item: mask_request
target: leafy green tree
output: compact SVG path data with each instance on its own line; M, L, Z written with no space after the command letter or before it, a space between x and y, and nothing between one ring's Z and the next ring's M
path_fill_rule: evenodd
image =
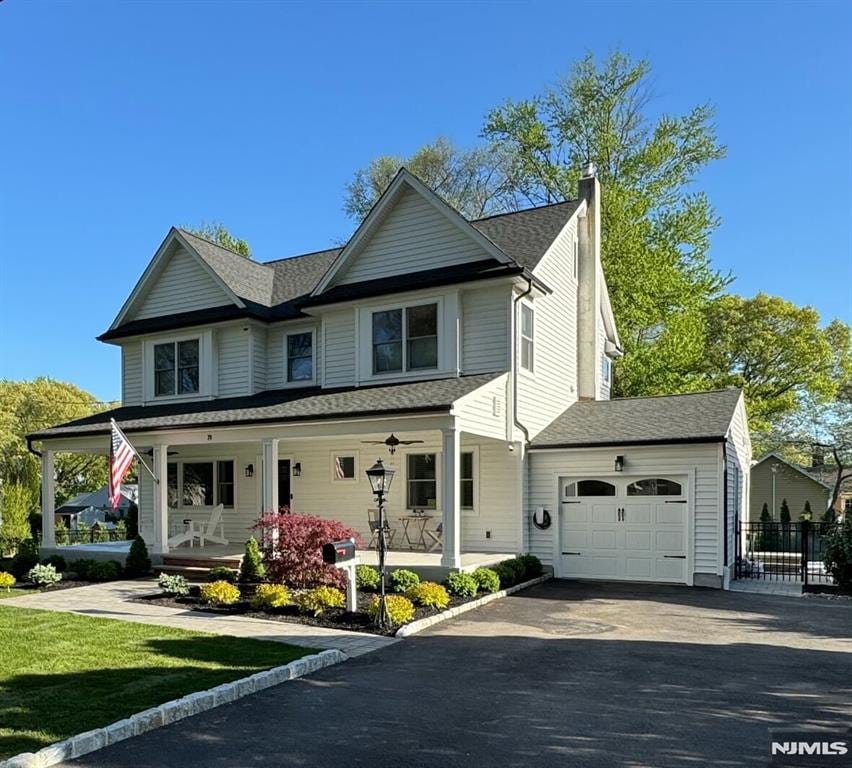
M789 524L791 521L791 516L787 500L784 498L781 503L779 517L779 522L786 524Z
M472 219L516 209L521 205L506 176L506 156L495 147L487 146L466 150L457 147L443 136L421 147L408 157L389 155L375 158L364 168L358 170L347 186L344 211L358 221L368 213L400 168L404 166L467 218Z
M719 222L706 196L694 187L697 173L725 153L716 139L712 110L704 104L681 116L651 116L649 92L650 65L644 60L636 61L615 52L598 66L591 55L580 61L558 85L531 99L503 104L489 113L482 132L488 147L475 159L476 179L487 178L485 196L481 184L450 183L450 193L440 187L442 180L459 178L447 171L467 158L465 153L430 152L441 140L420 150L428 158L438 155L439 163L425 163L425 171L414 162L419 152L409 159L409 167L467 216L504 211L574 198L582 167L589 161L595 162L602 185L602 257L625 355L616 365L615 394L624 395L687 391L703 387L700 365L703 350L703 309L707 302L719 294L729 280L709 266L709 237ZM399 165L399 158L381 158L357 173L347 193L346 210L354 216L363 216Z
M248 243L244 240L233 236L227 228L222 224L217 221L212 223L204 223L197 227L186 227L187 230L203 238L218 244L247 258L251 259L251 251Z
M813 398L816 403L832 399L837 394L839 385L852 376L852 351L849 326L835 320L821 328L819 314L811 306L800 307L779 297L759 293L751 299L729 294L711 302L706 309L706 342L703 355L707 384L714 387L735 386L743 388L747 399L750 426L756 433L768 432L773 423L798 409L804 396Z
M14 482L3 486L2 499L2 514L0 518L0 538L9 545L15 542L23 541L31 538L30 515L36 503L32 493L27 486L19 482Z
M0 479L3 485L17 483L27 488L35 508L40 497L40 461L27 450L25 435L67 421L85 417L118 404L98 402L94 396L73 385L44 377L40 377L29 381L0 380ZM107 482L107 457L87 454L59 453L55 460L57 505L78 493L97 490Z

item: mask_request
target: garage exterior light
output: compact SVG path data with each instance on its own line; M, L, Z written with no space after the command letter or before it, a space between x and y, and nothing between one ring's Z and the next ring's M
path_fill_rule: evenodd
M616 472L622 472L624 467L624 455L618 455L615 457L614 468Z

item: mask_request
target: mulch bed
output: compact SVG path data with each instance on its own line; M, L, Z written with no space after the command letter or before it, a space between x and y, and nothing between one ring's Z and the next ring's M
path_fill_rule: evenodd
M29 582L20 581L15 584L15 589L28 590L34 592L50 592L73 588L93 585L97 583L105 583L99 582L75 580L63 580L51 586L39 586Z
M375 593L363 591L358 592L358 611L353 613L340 608L327 610L323 615L316 617L299 613L295 605L264 611L253 609L248 601L241 601L229 606L210 606L200 603L197 594L197 588L193 588L192 594L185 597L171 597L160 593L131 599L131 601L199 611L219 615L237 615L260 619L381 635L394 636L396 627L383 632L377 628L366 611ZM413 621L425 618L442 612L432 608L416 607ZM469 602L475 598L467 599L450 596L449 608Z

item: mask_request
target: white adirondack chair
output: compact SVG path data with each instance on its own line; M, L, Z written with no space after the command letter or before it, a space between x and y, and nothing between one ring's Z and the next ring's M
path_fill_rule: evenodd
M194 521L192 528L192 537L198 539L202 547L208 542L224 545L229 544L229 540L225 537L224 531L223 512L223 505L219 504L212 509L210 517L206 522L202 521Z

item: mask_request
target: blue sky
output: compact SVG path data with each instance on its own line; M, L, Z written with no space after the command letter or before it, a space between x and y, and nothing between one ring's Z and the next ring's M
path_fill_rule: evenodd
M40 3L10 0L0 3L0 335L0 379L47 375L74 382L104 399L119 397L118 349L93 341L106 328L171 225L220 221L249 242L260 261L335 245L353 228L342 210L344 186L356 169L378 153L406 154L440 133L465 146L475 143L486 111L508 98L521 99L538 92L589 50L599 56L616 47L652 60L657 110L677 113L707 100L716 106L719 137L728 147L728 156L699 178L724 222L712 240L713 264L738 276L732 290L749 295L761 290L815 306L824 317L852 321L852 65L849 34L852 3L736 3L314 3Z

